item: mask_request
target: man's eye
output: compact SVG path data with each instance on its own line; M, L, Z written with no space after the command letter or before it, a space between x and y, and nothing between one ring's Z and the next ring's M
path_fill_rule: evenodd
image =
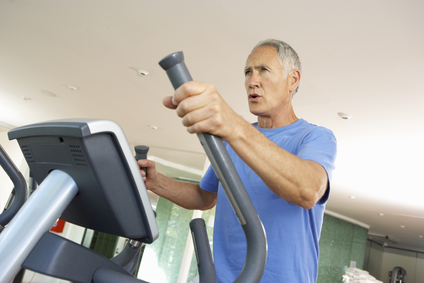
M245 73L245 75L248 75L252 72L250 70L246 70Z

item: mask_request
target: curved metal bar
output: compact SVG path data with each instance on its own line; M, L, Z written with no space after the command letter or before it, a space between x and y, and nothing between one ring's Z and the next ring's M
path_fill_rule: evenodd
M67 174L62 171L53 170L45 179L38 188L22 207L0 235L0 254L2 258L0 262L0 282L10 282L19 271L23 263L29 254L41 238L44 233L49 230L78 192L77 186L74 180Z
M244 267L235 282L241 282L245 283L252 282L259 282L262 276L265 267L267 255L267 243L264 228L232 162L224 145L221 138L207 133L199 133L198 136L208 156L212 166L218 178L222 185L235 213L238 218L246 237L247 247L247 253ZM177 52L167 56L158 63L166 72L175 90L184 83L192 80L184 61L184 56L182 52Z

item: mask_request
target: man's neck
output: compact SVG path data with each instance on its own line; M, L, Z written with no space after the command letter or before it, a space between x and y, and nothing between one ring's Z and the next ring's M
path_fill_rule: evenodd
M275 128L279 128L290 125L294 123L299 120L293 111L290 115L287 115L283 117L273 117L275 118L269 117L262 117L258 116L258 127L261 128L270 129Z

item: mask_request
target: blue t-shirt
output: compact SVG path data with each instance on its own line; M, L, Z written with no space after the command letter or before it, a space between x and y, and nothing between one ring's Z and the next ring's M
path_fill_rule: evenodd
M264 183L255 172L240 159L227 143L226 145L228 152L260 218L263 223L266 233L268 245L267 263L261 282L297 282L301 283L316 282L318 273L319 241L325 207L328 197L330 188L329 186L325 194L312 209L306 209L290 203L274 194ZM217 276L217 282L233 282L241 271L245 261L246 249L246 240L242 229L212 168L210 167L199 184L202 189L211 192L218 193L215 219L213 244L214 260ZM282 148L303 159L316 161L325 168L330 182L336 155L336 140L332 132L325 128L311 124L301 119L283 128L271 129L258 128L257 123L253 124L262 134Z

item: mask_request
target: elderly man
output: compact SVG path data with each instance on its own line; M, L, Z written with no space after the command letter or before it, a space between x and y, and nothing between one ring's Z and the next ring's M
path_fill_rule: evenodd
M332 132L325 128L316 126L296 117L292 103L293 96L296 92L301 78L301 65L297 54L288 44L277 40L269 39L259 43L248 56L244 70L246 95L251 113L257 116L257 123L250 124L232 110L221 97L213 85L200 82L187 82L176 90L173 96L164 98L163 102L166 107L174 109L190 133L207 132L221 137L226 143L226 148L263 223L268 241L268 256L265 270L261 282L315 282L318 274L319 241L325 206L329 195L331 175L334 168L336 152L336 141ZM214 231L214 258L218 282L233 282L243 267L246 249L244 234L217 178L212 168L209 168L199 185L175 181L157 173L153 161L143 160L139 162L140 167L147 167L147 176L142 172L148 189L187 209L209 209L216 205L216 211Z

